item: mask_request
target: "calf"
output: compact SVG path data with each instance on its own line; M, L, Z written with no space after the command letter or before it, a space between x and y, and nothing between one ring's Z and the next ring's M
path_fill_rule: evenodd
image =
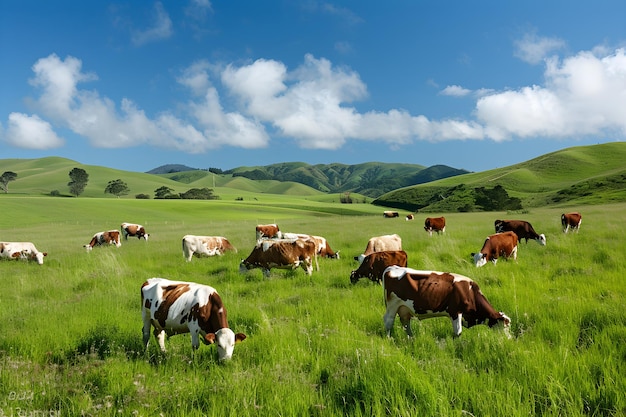
M481 291L477 283L465 276L453 273L432 271L422 271L390 265L383 273L383 287L386 309L383 319L387 335L391 336L393 325L397 314L406 333L409 337L413 336L410 325L410 318L415 317L420 320L436 317L449 317L452 321L453 332L456 337L460 336L462 332L462 327L470 328L475 325L486 324L491 328L497 324L503 324L505 331L509 336L510 319L503 313L495 310Z
M139 239L143 238L143 239L147 241L149 237L149 233L146 233L145 229L141 224L127 223L125 222L121 224L121 231L123 234L125 240L127 240L128 236L135 237Z
M0 257L10 259L23 259L35 261L40 265L42 265L47 254L47 252L40 252L32 242L0 242Z
M429 234L431 237L434 230L437 234L441 233L445 233L446 224L445 217L433 218L429 217L425 219L425 224L424 228Z
M154 334L162 351L165 352L165 335L170 336L177 334L187 333L191 334L192 347L195 351L199 346L199 336L205 344L217 344L218 360L231 359L235 344L245 339L246 335L242 333L235 334L228 326L227 312L223 302L217 291L212 287L190 282L172 281L162 278L151 278L143 283L141 289L141 302L143 325L143 343L147 349L149 342L151 325L154 329Z
M107 245L105 244L114 245L117 247L121 246L120 236L120 232L116 230L110 230L108 231L95 233L88 245L84 245L87 251L91 251L95 245Z
M296 270L299 266L303 268L309 276L312 275L313 267L313 258L317 263L315 243L309 239L279 239L274 240L260 240L246 259L241 261L240 266L240 274L255 268L261 268L265 277L269 277L271 268Z
M402 251L385 251L372 253L366 257L360 265L357 270L352 271L350 278L351 284L356 284L360 278L369 278L372 282L380 283L382 279L382 275L386 268L393 265L403 267L407 267L407 255L405 251L401 250Z
M190 262L193 256L199 257L204 256L209 256L222 255L227 251L237 252L236 248L224 237L220 236L207 236L185 235L182 240L182 249L184 258L189 262Z
M517 236L519 242L524 238L527 244L528 239L532 239L544 246L546 245L546 238L544 234L537 234L532 226L529 222L521 220L496 220L494 223L496 233L500 233L508 231L514 232Z
M518 245L518 239L516 233L508 231L510 232L498 233L487 237L481 250L479 253L472 253L471 255L475 263L476 267L484 266L488 261L492 261L494 265L496 264L499 256L504 256L506 259L511 257L516 261Z
M366 256L370 254L375 252L388 251L398 251L402 250L402 240L400 236L396 234L379 236L370 238L368 242L364 253L353 258L360 263L362 263Z
M577 234L578 233L582 220L581 214L577 212L572 212L570 213L562 214L561 221L564 233L568 232L570 228L572 229L576 229Z

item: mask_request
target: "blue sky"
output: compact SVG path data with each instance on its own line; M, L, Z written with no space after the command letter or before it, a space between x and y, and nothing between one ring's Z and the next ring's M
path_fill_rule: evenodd
M372 161L410 163L431 166L439 163L476 172L514 164L566 147L626 140L626 4L623 0L569 1L447 1L443 0L341 1L176 0L120 2L0 0L0 159L62 156L82 163L143 172L164 164L178 163L200 168L231 168L293 161L353 164Z

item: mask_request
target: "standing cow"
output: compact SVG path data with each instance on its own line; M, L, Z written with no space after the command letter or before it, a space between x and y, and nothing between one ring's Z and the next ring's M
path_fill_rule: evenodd
M407 267L407 255L405 251L401 250L402 251L389 251L375 252L368 255L359 266L356 270L352 271L350 278L351 284L356 284L360 278L369 278L372 282L381 283L383 273L387 267L394 265L403 267Z
M40 252L32 242L0 242L0 257L10 259L22 259L35 261L40 265L44 264L44 259L47 255L47 252Z
M313 269L313 258L317 262L315 243L309 239L274 239L272 240L260 240L246 259L241 261L240 266L240 273L244 273L255 268L261 268L265 277L269 277L271 268L286 269L294 270L301 266L306 272L311 277Z
M370 254L375 252L388 251L398 251L402 250L402 240L400 236L396 234L392 234L390 235L386 235L378 236L370 238L366 246L366 248L363 254L354 257L354 260L356 260L360 263L362 263L366 256Z
M182 247L183 255L187 262L191 261L194 255L199 258L202 256L208 256L223 255L225 252L230 251L237 252L236 248L229 242L227 238L220 236L207 236L185 235L182 240Z
M479 253L472 253L471 255L475 263L476 267L484 266L488 261L492 261L495 266L500 255L506 258L512 257L515 261L517 257L518 241L517 235L513 232L508 232L498 233L487 237L481 250Z
M195 351L199 346L199 340L206 344L217 344L218 360L231 359L235 344L245 339L246 335L242 333L235 334L228 326L227 312L223 302L217 291L212 287L191 282L173 281L162 278L151 278L142 284L141 291L141 302L143 325L143 343L147 349L149 342L151 325L154 329L154 334L158 341L161 350L165 353L165 335L170 336L177 334L187 333L191 334L192 347Z
M537 234L532 226L529 222L521 220L496 220L494 223L496 233L500 233L508 231L514 232L517 236L519 242L524 238L527 244L528 239L532 239L544 246L546 245L546 238L544 234Z
M480 289L477 283L465 276L455 273L431 271L421 271L395 266L390 266L383 273L383 287L386 309L383 319L387 335L391 336L396 314L400 317L401 324L409 337L413 336L410 325L410 318L415 317L420 320L437 317L449 317L452 321L454 335L458 337L462 332L462 327L470 328L475 325L486 324L491 328L497 324L502 324L508 336L511 319L501 312L497 312L491 305Z
M109 245L114 245L117 247L121 246L120 236L120 232L116 230L108 230L110 231L99 232L94 234L89 244L84 245L87 251L91 251L94 246Z
M575 229L577 233L578 233L582 220L581 214L577 212L572 212L570 213L566 213L562 214L561 219L562 226L563 228L563 232L566 233L571 229Z
M282 233L279 228L276 224L261 224L256 226L256 240L265 239L282 239Z
M445 217L441 216L443 217L433 218L429 217L425 219L425 223L424 227L425 231L429 233L429 236L432 236L432 232L436 232L437 234L441 233L445 233L446 223Z
M149 237L149 233L146 233L145 228L139 224L129 223L123 222L120 229L123 235L125 240L128 240L128 236L135 237L139 239L143 238L143 239L147 241Z

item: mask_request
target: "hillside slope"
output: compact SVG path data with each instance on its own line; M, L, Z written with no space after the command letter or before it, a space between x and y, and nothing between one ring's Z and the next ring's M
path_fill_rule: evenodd
M476 188L492 189L497 186L504 188L509 196L520 199L524 208L558 204L563 205L608 203L626 200L626 142L613 142L597 145L568 148L541 156L525 162L506 167L476 173L472 173L396 190L388 193L375 200L374 204L391 207L430 212L480 210L476 203Z

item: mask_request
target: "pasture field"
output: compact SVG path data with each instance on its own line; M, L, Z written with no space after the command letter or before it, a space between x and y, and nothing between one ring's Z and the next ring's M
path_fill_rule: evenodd
M447 233L429 238L423 229L424 213L412 220L382 218L382 208L365 204L345 205L269 196L261 202L16 197L1 196L0 241L31 241L48 254L43 265L22 261L0 261L0 416L529 416L617 416L626 414L626 279L626 204L538 209L523 213L446 213ZM408 340L396 318L393 338L387 338L383 326L384 305L381 286L368 281L350 284L349 277L356 264L352 257L362 252L370 236L399 233L411 267L461 273L475 279L493 306L512 318L511 340L500 330L477 325L454 339L450 319L440 318L411 323L416 337ZM218 364L215 346L203 346L193 355L189 335L176 335L165 342L169 352L161 354L153 337L146 352L141 341L140 285L148 278L157 276L209 284L218 289L228 309L230 328L249 337L236 346L232 361ZM319 272L273 270L268 280L257 269L241 276L237 265L254 247L254 225L277 222L283 231L324 235L334 250L340 250L341 260L321 259ZM530 221L538 233L546 233L547 247L532 241L520 244L517 261L500 261L477 269L470 261L470 253L479 251L496 218L517 218ZM184 262L180 239L187 233L226 236L239 252ZM97 247L89 254L83 247L95 232L118 228L123 221L142 223L151 235L149 241L124 240L121 247ZM562 234L559 214L576 210L584 214L580 233Z

